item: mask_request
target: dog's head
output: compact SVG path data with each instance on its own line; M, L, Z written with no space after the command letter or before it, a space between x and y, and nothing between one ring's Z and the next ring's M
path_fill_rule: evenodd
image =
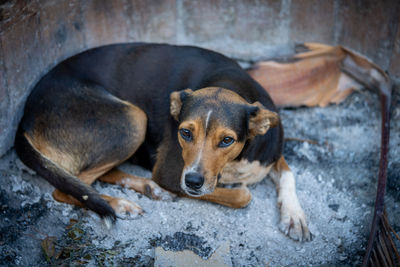
M279 118L277 114L264 108L259 102L251 104L234 92L222 88L211 87L193 91L189 89L177 92L173 92L170 96L170 113L179 122L178 135L179 143L182 149L182 155L184 162L184 166L181 177L181 189L190 196L199 196L210 193L215 189L220 173L226 164L236 158L242 150L247 140L266 133L269 128L278 125Z

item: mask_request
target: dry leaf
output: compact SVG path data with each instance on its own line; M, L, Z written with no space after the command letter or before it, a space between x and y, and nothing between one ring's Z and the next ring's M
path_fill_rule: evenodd
M247 71L251 76L262 85L272 98L277 106L320 106L324 107L331 103L339 103L345 99L354 89L359 89L364 86L370 88L380 88L384 91L389 91L391 87L391 83L389 77L376 65L364 57L343 47L339 46L335 47L316 43L307 43L297 46L297 49L303 48L304 52L298 53L284 60L271 60L259 62Z
M57 239L56 237L52 236L47 236L46 238L42 240L41 245L47 261L50 263L53 258L55 257L56 252L55 247L55 243Z

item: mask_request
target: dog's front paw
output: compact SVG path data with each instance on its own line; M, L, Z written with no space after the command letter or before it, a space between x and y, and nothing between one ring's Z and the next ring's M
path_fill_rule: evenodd
M135 218L140 215L144 213L141 207L135 203L121 198L114 198L114 199L110 201L110 204L115 211L117 215L118 218L123 219L131 219Z
M302 209L298 203L294 204L295 203L281 203L281 219L279 224L279 228L283 233L287 235L291 238L298 241L309 241L313 238L307 226L306 219L304 213Z
M162 188L156 183L153 181L149 181L145 186L145 190L144 194L148 197L155 200L171 201L172 200L176 197L176 195Z

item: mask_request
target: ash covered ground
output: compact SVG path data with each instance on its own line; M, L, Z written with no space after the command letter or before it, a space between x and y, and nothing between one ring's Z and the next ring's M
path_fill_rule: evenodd
M284 266L359 265L363 256L372 217L378 170L380 142L380 114L379 97L373 92L364 90L353 94L341 104L322 108L301 108L280 110L286 137L313 140L316 144L290 139L286 142L284 154L296 177L298 196L308 218L309 226L314 238L311 242L301 243L289 239L278 230L279 214L276 205L276 194L274 184L268 179L250 188L254 198L248 207L236 210L205 202L182 198L167 202L151 200L133 191L116 186L95 182L94 187L102 193L125 198L138 203L145 211L144 215L133 220L118 220L115 226L108 230L96 214L90 211L55 202L51 195L53 188L44 180L26 170L12 149L0 159L0 266L41 266L57 264L104 266L150 266L154 264L156 246L175 251L187 249L206 259L225 244L230 244L226 254L230 266ZM394 95L392 117L389 170L386 203L390 222L396 231L400 233L400 96L398 90ZM126 164L120 168L130 172L150 177L151 173L136 166Z

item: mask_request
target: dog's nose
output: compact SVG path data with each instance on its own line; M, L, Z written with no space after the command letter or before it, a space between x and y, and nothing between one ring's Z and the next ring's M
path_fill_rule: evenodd
M204 177L197 173L193 172L189 173L188 172L185 176L185 183L189 188L197 190L201 188L203 186L204 182Z

